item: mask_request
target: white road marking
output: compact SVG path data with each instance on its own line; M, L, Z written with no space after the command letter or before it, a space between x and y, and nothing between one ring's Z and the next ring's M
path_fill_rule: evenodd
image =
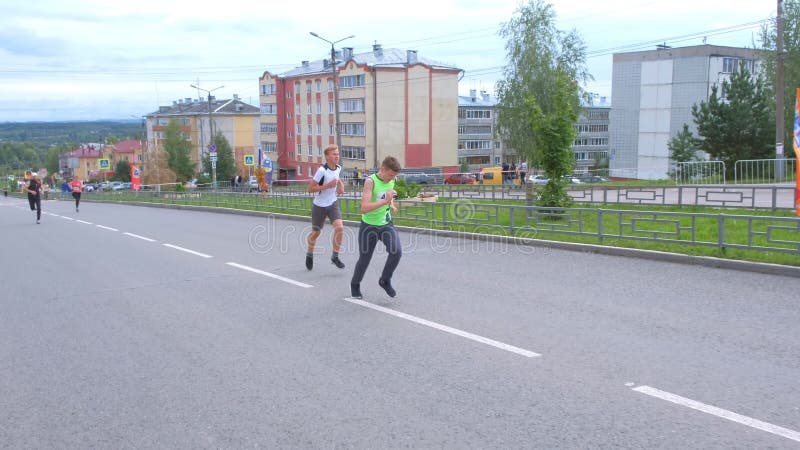
M723 409L680 396L648 386L644 385L632 389L632 390L683 406L716 416L792 440L800 442L800 432L785 428L742 415Z
M134 234L128 232L124 232L123 234L139 239L144 240L150 242L155 242L155 240L149 238Z
M297 281L278 275L263 271L236 263L232 262L225 263L230 266L235 267L275 279L304 288L310 288L314 286L308 284Z
M85 221L77 219L76 218L76 222L83 223L83 224L92 225L92 223L90 222Z
M192 254L206 258L211 258L212 256L181 247L170 244L165 243L161 245L181 251Z
M345 301L404 319L448 333L462 337L527 357L539 357L541 354L530 351L494 340L481 336L414 316L357 299L346 297Z
M70 218L72 217L62 216L58 216L60 217L67 220L73 221L76 219Z
M113 228L97 224L97 225L94 226L107 230L112 231L120 231L117 229Z

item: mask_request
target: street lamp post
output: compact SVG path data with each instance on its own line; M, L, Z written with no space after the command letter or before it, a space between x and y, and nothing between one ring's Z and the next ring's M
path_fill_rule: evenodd
M338 113L339 109L338 100L338 86L336 62L335 48L335 44L354 37L356 36L352 35L348 36L335 41L331 41L324 38L314 32L310 32L311 35L328 43L331 45L331 69L333 78L334 108L334 121L336 145L341 148L340 138L340 133L338 119Z
M213 130L212 119L211 96L211 92L222 88L225 86L219 86L211 90L207 90L193 84L189 86L200 91L203 91L207 93L208 103L209 134L210 138L207 148L213 145ZM212 160L212 186L215 191L217 186L216 167L216 162Z

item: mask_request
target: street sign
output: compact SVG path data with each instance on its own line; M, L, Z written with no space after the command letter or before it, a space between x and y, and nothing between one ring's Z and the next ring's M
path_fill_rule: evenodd
M98 159L98 166L99 170L107 171L110 170L110 160L105 158L100 158L102 159Z
M254 164L254 155L244 155L244 165L247 166L253 166Z
M215 169L216 167L216 161L212 161L211 164L212 169Z
M217 148L216 145L211 144L209 148L210 152L216 152Z
M218 157L216 153L212 153L211 155L210 153L210 159L212 162L216 162Z

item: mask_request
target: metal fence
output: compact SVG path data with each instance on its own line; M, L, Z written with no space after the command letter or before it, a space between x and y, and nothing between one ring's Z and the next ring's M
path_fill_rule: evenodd
M584 241L608 244L625 241L644 241L685 245L692 247L709 247L800 254L800 218L697 213L615 210L592 208L549 208L476 202L462 197L445 202L401 201L395 220L399 225L523 237L580 236ZM311 208L311 196L274 194L268 195L224 193L162 193L120 192L99 194L87 198L96 201L153 202L170 204L235 208L308 216ZM343 218L355 221L360 220L360 199L342 198L340 202Z
M792 183L796 182L796 159L760 159L756 160L740 160L735 162L734 169L734 183L739 184L776 183Z
M675 182L680 185L689 184L725 184L726 180L725 163L722 161L692 161L688 162L677 162L674 174Z

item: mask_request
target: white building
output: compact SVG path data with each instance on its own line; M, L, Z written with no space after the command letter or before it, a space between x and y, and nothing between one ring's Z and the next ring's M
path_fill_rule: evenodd
M682 130L684 122L695 135L696 130L691 113L692 106L708 99L713 85L720 84L739 68L741 61L756 74L760 68L758 53L751 49L706 45L672 48L661 46L656 50L613 54L612 107L610 112L609 149L610 175L615 176L645 179L667 179L670 166L669 151L667 145L670 139Z

